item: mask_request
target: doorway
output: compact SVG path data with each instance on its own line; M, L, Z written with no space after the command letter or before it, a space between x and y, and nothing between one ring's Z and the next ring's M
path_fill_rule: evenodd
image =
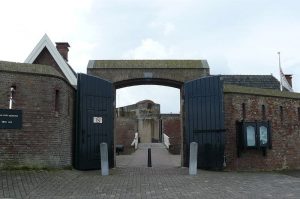
M116 151L116 166L147 166L147 151L150 147L152 151L152 159L154 166L181 166L181 158L180 154L182 141L181 114L180 97L180 89L166 86L150 85L141 85L139 86L133 86L117 89L116 94L115 135ZM138 145L136 149L133 143L136 132L138 135Z

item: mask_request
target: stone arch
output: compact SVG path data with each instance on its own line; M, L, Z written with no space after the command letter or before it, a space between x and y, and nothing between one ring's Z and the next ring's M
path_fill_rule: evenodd
M155 78L134 78L136 79L131 79L119 81L114 83L115 88L117 89L131 86L144 85L156 85L172 87L180 89L182 86L184 82L169 79Z
M196 79L210 75L209 72L209 67L206 60L90 60L87 69L87 74L104 79L112 83L115 89L139 85L156 85L167 86L180 89L180 106L181 140L181 152L182 158L184 153L183 148L184 141L183 118L184 113L183 100L183 83ZM114 128L114 138L117 135L116 128Z
M95 76L109 81L115 84L117 88L126 85L148 84L167 85L178 88L181 83L209 75L209 68L208 64L206 60L91 60L88 65L87 74Z

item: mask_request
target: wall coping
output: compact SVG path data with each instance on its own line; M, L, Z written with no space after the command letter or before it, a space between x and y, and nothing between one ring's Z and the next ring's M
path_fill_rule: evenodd
M16 73L20 73L32 75L36 75L47 76L51 77L58 78L64 81L69 85L74 88L67 79L60 74L60 73L50 66L37 64L33 64L21 63L14 62L0 61L0 72Z
M88 64L88 68L91 69L103 68L110 69L144 69L149 68L154 69L152 68L162 69L166 68L167 69L197 69L201 68L205 69L209 69L209 64L208 66L207 60L90 60Z
M250 87L246 87L228 84L224 84L224 93L233 93L249 95L256 95L270 97L290 98L293 99L300 99L300 93L291 92L283 91L272 89L266 89Z

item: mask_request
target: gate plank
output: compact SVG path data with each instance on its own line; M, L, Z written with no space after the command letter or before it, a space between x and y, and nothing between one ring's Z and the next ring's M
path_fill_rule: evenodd
M218 170L223 168L224 146L224 135L225 131L224 127L223 94L223 83L220 76L209 76L185 83L184 87L185 97L184 101L186 109L185 110L185 129L187 146L186 153L187 153L185 157L189 157L189 143L194 142L198 142L198 168Z
M114 167L113 136L114 92L113 84L112 83L102 79L88 75L82 74L78 74L78 80L76 98L76 123L75 144L74 167L79 170L101 169L100 152L100 143L107 143L108 147L108 152L109 166ZM95 120L93 117L100 118Z

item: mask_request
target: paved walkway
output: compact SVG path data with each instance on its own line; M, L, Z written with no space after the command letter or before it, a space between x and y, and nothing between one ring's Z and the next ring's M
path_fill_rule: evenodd
M165 157L166 161L153 163L153 168L147 168L144 163L138 164L138 160L123 158L127 160L122 163L122 157L118 156L121 166L110 170L110 176L101 176L101 171L82 171L72 170L50 171L0 171L0 198L53 199L51 198L60 199L67 198L71 199L110 198L126 199L143 198L162 198L166 199L205 198L213 199L218 198L288 198L300 199L300 178L278 173L270 172L217 172L198 170L198 175L189 177L187 168L176 167L173 163L166 165L166 162L171 161L168 157L161 155L165 152L153 149L155 155L161 154L155 157ZM141 152L137 152L136 157Z
M155 167L180 167L181 163L181 156L179 155L174 155L170 154L164 146L163 144L159 143L143 143L138 145L138 150L136 150L133 154L129 155L119 155L116 157L116 161L117 167L147 167L148 155L148 148L151 148L151 154L152 166Z

